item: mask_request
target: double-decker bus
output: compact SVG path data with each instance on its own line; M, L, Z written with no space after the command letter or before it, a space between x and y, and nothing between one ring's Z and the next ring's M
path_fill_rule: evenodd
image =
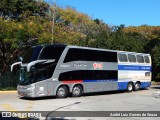
M79 97L84 93L97 92L119 90L126 90L130 92L134 90L136 91L142 88L150 87L151 83L151 57L149 54L130 52L113 50L101 49L85 47L74 46L60 45L55 44L51 45L44 45L31 47L26 53L23 58L22 62L17 62L11 65L11 71L13 71L16 65L20 65L20 77L17 89L19 95L27 97L33 97L52 96L56 96L60 98L65 98L70 94L75 97Z

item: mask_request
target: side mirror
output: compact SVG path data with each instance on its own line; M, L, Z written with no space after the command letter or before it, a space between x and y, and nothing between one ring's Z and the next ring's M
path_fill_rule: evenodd
M11 65L11 73L13 70L14 66L19 65L21 65L21 62L17 62Z

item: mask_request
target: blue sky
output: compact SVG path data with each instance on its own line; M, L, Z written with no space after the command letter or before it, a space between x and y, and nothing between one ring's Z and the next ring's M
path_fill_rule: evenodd
M57 0L57 4L62 7L69 6L73 7L74 8L78 11L82 13L88 14L90 16L94 19L97 18L104 21L106 23L112 25L117 25L124 24L127 26L137 26L146 24L149 25L156 26L160 25L160 0ZM49 0L46 0L46 1L50 1ZM51 1L53 1L54 0L50 0Z

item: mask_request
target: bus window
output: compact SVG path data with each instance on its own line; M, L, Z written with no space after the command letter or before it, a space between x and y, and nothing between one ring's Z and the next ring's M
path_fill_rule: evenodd
M105 80L118 79L118 71L106 70L79 70L75 71L72 71L61 73L59 77L59 81L71 80L75 81L73 80Z
M48 79L52 77L54 71L56 66L55 63L47 63L45 64L39 64L35 66L34 77L34 81L36 82Z
M92 50L84 49L84 60L87 61L99 61L98 58L98 51L96 50Z
M117 53L116 52L106 51L91 50L89 50L85 49L84 52L84 60L87 61L93 61L108 62L117 62Z
M145 61L146 63L150 63L149 57L148 56L144 56Z
M77 61L83 61L83 49L72 48L71 47L68 51L64 61L64 63L68 62Z
M68 62L79 61L93 61L108 62L117 62L117 54L116 52L104 51L92 50L84 49L70 48L68 51L68 52L65 58L64 63Z
M144 57L140 55L135 56L137 57L138 64L139 63L144 63Z
M128 58L129 62L136 62L136 59L135 55L128 54Z
M125 54L118 54L119 61L122 62L128 62L127 57L127 55Z

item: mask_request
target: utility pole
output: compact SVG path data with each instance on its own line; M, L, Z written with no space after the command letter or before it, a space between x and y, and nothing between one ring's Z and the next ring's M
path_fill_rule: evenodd
M53 11L52 24L52 43L56 42L54 40L54 33L55 21L54 23L55 19L56 9L56 4L57 0L54 0L53 5Z

